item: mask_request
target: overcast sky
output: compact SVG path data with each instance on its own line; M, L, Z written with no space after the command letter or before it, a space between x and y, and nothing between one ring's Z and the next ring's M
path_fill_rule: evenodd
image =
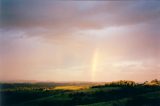
M156 0L132 0L128 1L124 0L106 1L63 1L41 0L1 0L0 15L0 52L1 64L0 72L1 76L0 81L26 80L49 81L102 81L125 80L143 81L158 78L160 78L160 1Z

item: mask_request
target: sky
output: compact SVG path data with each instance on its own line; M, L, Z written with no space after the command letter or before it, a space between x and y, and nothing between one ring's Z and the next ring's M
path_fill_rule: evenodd
M124 0L106 1L69 1L35 0L1 0L0 7L0 81L30 80L43 81L106 81L125 80L142 81L151 80L156 78L160 78L160 5L160 1L156 0L132 0L128 1Z

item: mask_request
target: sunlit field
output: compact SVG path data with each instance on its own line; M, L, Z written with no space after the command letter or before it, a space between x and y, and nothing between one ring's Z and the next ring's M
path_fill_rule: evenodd
M78 90L89 89L89 86L57 86L53 89L56 90Z

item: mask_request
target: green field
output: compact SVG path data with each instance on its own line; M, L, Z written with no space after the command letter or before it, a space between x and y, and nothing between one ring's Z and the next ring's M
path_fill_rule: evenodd
M61 84L55 83L23 83L1 83L1 87L0 91L1 95L2 106L160 106L160 85L158 81L156 82L139 84L130 82L128 81L118 81L120 82L116 82L101 84L102 85L87 83L80 83L76 84L66 83L59 83Z

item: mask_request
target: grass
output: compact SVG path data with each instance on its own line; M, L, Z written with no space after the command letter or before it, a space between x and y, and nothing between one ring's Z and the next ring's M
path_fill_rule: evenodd
M127 86L123 85L99 85L93 86L84 84L76 85L67 84L63 85L57 85L51 84L49 87L47 84L38 86L33 84L25 86L25 84L22 85L22 86L18 84L18 86L13 84L10 87L9 83L6 87L2 85L0 92L2 96L2 105L0 106L160 106L160 86L145 86L141 84L132 86L132 85Z

